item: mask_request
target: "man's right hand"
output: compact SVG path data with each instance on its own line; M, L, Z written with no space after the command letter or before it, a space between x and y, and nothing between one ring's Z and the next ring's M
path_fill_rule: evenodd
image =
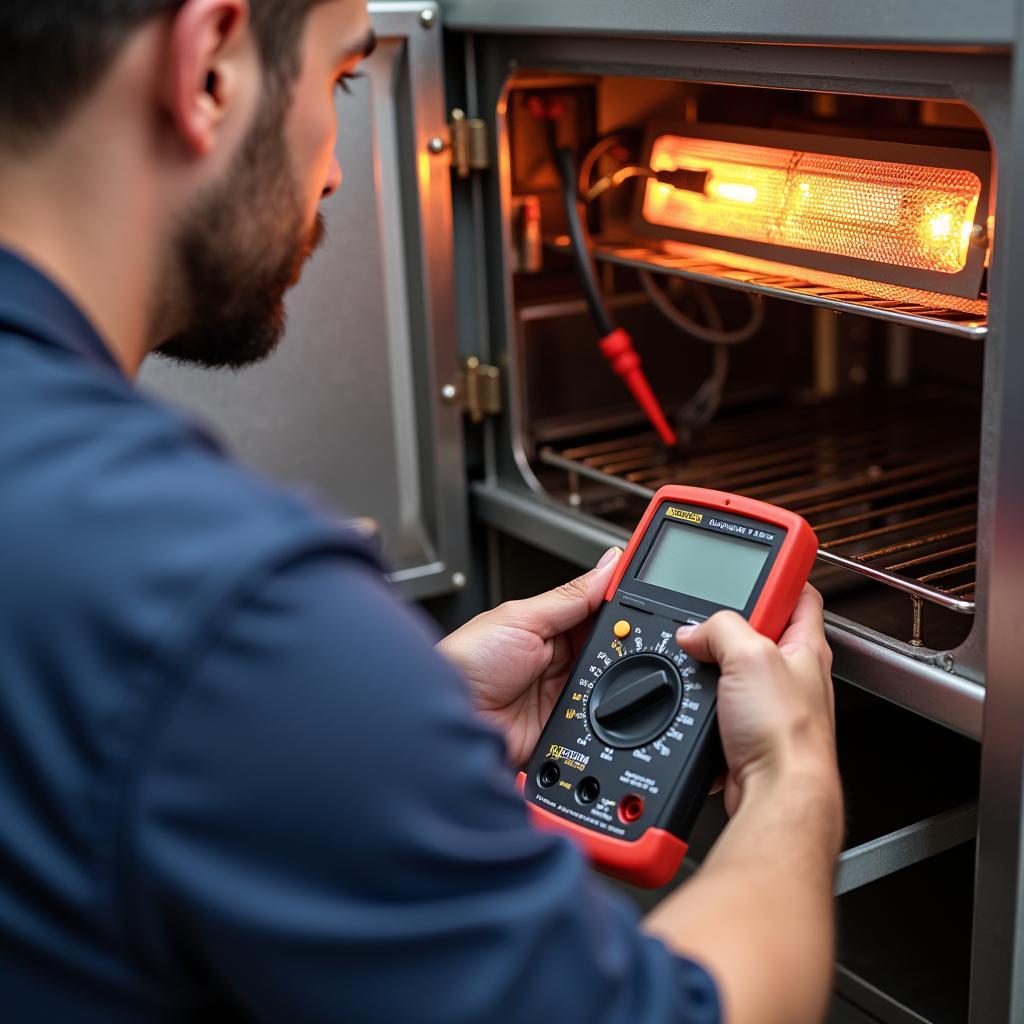
M717 700L717 716L728 768L725 792L726 809L731 815L738 809L748 784L755 777L771 781L807 770L838 794L834 731L834 701L830 675L832 654L824 636L822 598L809 584L803 590L790 623L777 645L757 632L735 612L720 612L699 626L679 629L676 642L690 655L703 662L717 662L721 669Z
M732 818L694 876L648 915L643 927L675 951L704 965L717 981L725 1019L735 1024L816 1024L823 1018L829 996L834 939L833 881L843 830L842 796L836 761L830 651L825 641L821 597L808 586L801 596L791 622L777 646L757 633L736 613L721 612L678 638L680 645L695 658L719 663L718 719L728 766L726 805Z

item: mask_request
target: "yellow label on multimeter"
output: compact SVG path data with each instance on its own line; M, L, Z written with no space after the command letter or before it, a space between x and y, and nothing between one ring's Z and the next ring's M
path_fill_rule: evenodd
M687 510L671 507L665 511L666 516L682 520L696 524L700 524L703 519L703 515Z

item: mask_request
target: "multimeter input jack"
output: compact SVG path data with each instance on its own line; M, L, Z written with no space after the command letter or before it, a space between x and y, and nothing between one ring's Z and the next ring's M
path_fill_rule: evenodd
M544 762L537 771L537 782L540 787L545 788L549 788L555 785L560 779L560 770L558 766L555 762L549 760Z
M626 824L630 824L636 821L642 816L644 808L644 801L642 797L636 794L628 794L620 800L618 811L620 819Z
M600 792L600 785L598 780L591 776L583 779L578 783L575 792L577 800L582 804L589 804L594 802L597 798Z

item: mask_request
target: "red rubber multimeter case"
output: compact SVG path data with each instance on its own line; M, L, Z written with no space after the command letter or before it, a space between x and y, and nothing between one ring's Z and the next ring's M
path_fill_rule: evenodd
M777 641L790 619L818 551L817 537L803 518L784 509L735 494L683 486L665 486L656 493L631 538L607 590L592 631L519 781L535 825L574 838L599 869L637 885L656 887L671 881L687 852L686 837L723 763L714 712L718 667L695 662L680 651L673 637L680 624L700 621L726 606L740 612L759 633ZM714 549L726 564L734 558L764 560L743 608L687 593L684 572L670 590L644 581L645 565L664 531L677 529L666 522L700 532L684 539ZM713 580L692 589L713 591L722 584Z

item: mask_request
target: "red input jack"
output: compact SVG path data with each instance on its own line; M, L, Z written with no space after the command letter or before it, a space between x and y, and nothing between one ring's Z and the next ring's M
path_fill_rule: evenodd
M618 813L621 820L626 824L630 824L636 821L642 816L644 808L644 801L642 797L636 794L627 794L619 803Z

